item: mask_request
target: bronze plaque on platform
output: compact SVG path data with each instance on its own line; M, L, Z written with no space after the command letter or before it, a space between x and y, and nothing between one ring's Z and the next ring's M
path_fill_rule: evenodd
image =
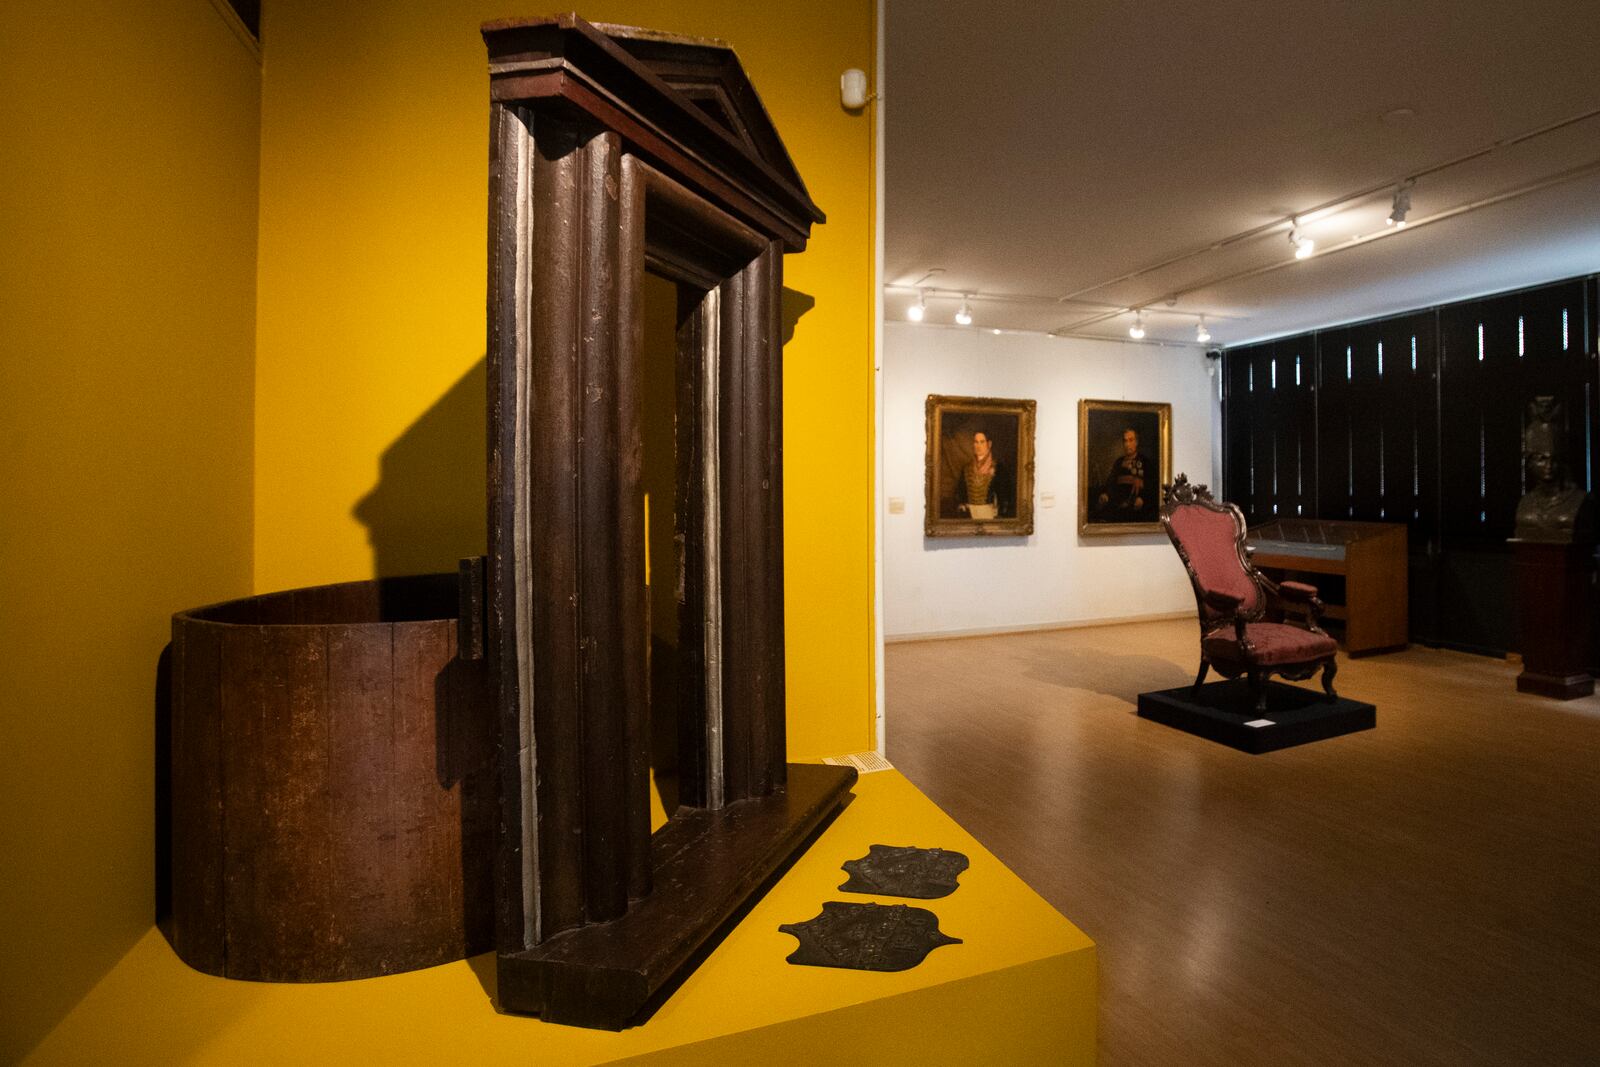
M845 862L842 867L851 877L839 887L842 891L923 899L932 899L948 896L958 888L958 876L969 867L969 859L962 853L948 850L872 844L866 857Z
M921 963L935 947L961 943L960 939L947 936L938 929L938 917L928 910L907 905L887 905L828 901L819 916L805 922L780 925L779 931L795 936L801 944L786 960L793 964L891 972L907 970Z

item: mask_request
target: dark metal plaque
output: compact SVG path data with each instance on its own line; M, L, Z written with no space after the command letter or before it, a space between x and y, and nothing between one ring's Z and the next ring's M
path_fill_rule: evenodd
M841 868L851 876L839 889L848 892L925 899L934 899L949 895L958 888L957 878L969 865L968 857L961 853L947 850L872 844L866 857L845 862Z
M938 916L924 909L906 905L887 905L825 901L821 915L805 922L780 925L779 930L797 937L800 946L786 959L791 964L834 967L888 972L907 970L921 963L932 950L943 945L961 944L961 939L946 936L938 928Z

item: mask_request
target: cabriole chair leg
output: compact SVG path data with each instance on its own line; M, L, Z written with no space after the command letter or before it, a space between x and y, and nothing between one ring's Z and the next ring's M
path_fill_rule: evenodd
M1322 683L1328 702L1337 702L1338 697L1333 685L1337 667L1335 658L1330 658L1326 663L1323 670Z

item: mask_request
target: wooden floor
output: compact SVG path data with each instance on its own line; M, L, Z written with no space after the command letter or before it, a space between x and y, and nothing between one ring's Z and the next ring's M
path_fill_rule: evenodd
M1425 648L1339 663L1340 693L1377 704L1377 729L1254 757L1135 717L1135 694L1192 681L1197 641L1192 622L1161 622L888 646L886 678L890 760L1101 946L1101 1062L1106 1065L1227 1064L1600 1064L1600 696L1566 704L1515 694L1511 664Z

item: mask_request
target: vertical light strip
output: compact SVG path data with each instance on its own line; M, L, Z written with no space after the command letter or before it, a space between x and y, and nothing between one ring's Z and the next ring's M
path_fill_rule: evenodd
M1269 365L1270 383L1269 388L1275 390L1276 388L1276 372L1277 360L1275 358L1270 361Z
M1347 346L1346 355L1346 373L1347 381L1352 380L1353 376L1353 350L1351 346Z
M1353 516L1354 482L1353 428L1353 420L1347 420L1347 508L1349 515Z
M1517 328L1517 339L1518 357L1522 359L1525 355L1525 317L1519 314Z
M1414 425L1412 431L1412 456L1413 460L1412 479L1413 497L1420 499L1420 468L1419 445L1419 435Z
M1247 392L1253 392L1253 362L1247 363Z
M704 588L705 734L707 761L707 807L714 811L725 805L724 738L723 734L722 613L720 559L721 536L720 493L720 356L721 325L720 286L708 291L702 304L702 372L701 433L702 489L704 496Z
M1593 455L1592 430L1593 418L1591 389L1592 383L1586 382L1584 386L1585 418L1584 422L1585 434L1585 491L1593 492L1593 485L1592 459Z
M1410 347L1411 353L1411 371L1416 372L1418 365L1418 348L1416 335L1412 335Z
M1296 355L1295 360L1295 385L1298 387L1302 385L1302 363L1301 356Z
M1385 517L1386 507L1386 460L1385 433L1384 428L1380 426L1379 443L1379 469L1380 518Z
M1420 518L1420 474L1419 435L1416 427L1413 422L1412 431L1412 485L1414 502L1413 517Z
M1564 308L1562 312L1562 346L1564 352L1570 349L1570 329L1569 310Z
M1377 342L1377 372L1380 379L1384 373L1384 354L1383 341Z
M1485 331L1484 324L1480 322L1477 326L1478 361L1482 362L1485 358Z
M1486 435L1483 415L1480 412L1480 503L1481 507L1486 504L1487 482L1486 447ZM1480 522L1487 522L1486 507L1480 511Z

